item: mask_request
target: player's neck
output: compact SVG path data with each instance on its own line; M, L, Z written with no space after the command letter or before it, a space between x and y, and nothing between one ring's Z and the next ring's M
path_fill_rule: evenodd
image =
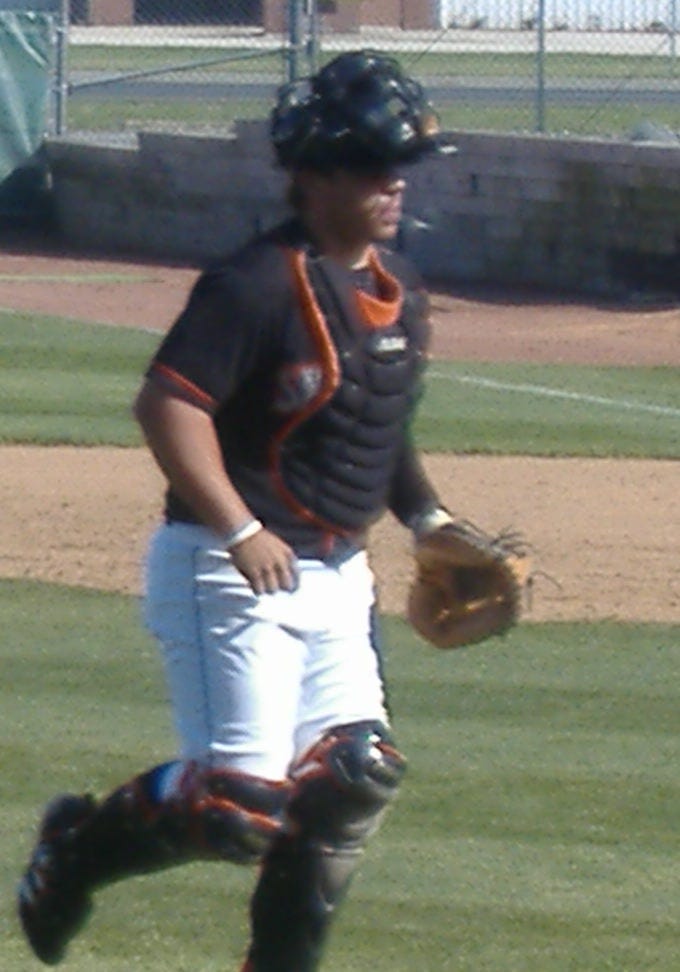
M369 258L373 245L372 241L361 238L353 239L336 232L333 228L314 218L312 214L305 214L303 220L306 230L319 252L324 255L330 257L351 269L360 269L369 265Z

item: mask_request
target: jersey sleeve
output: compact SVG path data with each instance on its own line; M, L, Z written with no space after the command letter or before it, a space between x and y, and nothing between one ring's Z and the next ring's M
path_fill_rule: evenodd
M388 498L388 508L402 524L407 525L428 510L440 505L439 498L428 478L411 440L407 437L402 446L395 469Z
M237 267L226 267L218 271L206 272L198 280L191 293L186 306L160 345L147 371L147 376L162 383L175 394L214 414L221 404L235 394L240 386L258 367L264 354L271 354L274 328L271 297L265 288L255 286L250 276Z

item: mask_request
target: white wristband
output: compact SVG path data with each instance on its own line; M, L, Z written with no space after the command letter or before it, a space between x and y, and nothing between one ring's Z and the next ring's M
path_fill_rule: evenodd
M453 522L453 517L448 511L440 507L437 507L426 512L413 519L410 524L411 528L416 536L423 536Z
M238 545L256 534L263 529L263 525L257 518L252 518L236 530L226 536L224 540L224 548L229 551Z

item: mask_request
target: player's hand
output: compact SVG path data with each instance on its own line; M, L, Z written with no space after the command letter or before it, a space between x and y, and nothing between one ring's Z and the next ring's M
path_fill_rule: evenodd
M237 568L249 582L255 594L274 593L280 590L294 591L298 584L298 574L295 554L288 544L272 532L262 529L254 535L238 544L230 550L232 561Z

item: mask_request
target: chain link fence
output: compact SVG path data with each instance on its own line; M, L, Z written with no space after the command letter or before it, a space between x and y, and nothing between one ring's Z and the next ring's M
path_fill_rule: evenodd
M560 135L680 140L680 69L678 43L680 0L347 0L61 0L61 47L55 54L56 131L129 133L144 129L178 132L224 132L234 119L266 117L278 84L307 73L341 50L369 46L394 53L408 71L425 83L447 129L545 133Z

